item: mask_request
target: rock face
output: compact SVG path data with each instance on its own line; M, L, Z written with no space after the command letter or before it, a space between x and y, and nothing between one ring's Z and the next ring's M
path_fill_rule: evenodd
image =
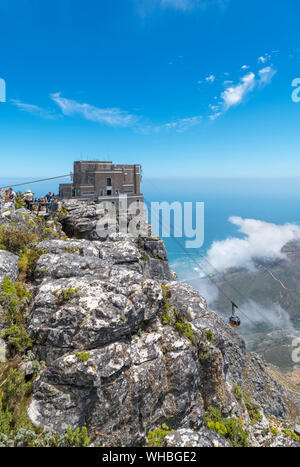
M118 233L108 233L103 239L96 236L97 206L93 204L70 202L61 222L66 233L77 238L44 240L36 247L44 253L39 257L34 271L33 300L26 328L34 342L33 351L38 358L46 361L47 367L34 382L32 401L29 408L29 416L34 424L63 433L69 425L73 428L86 425L94 446L143 446L148 432L164 424L174 431L165 438L165 446L229 446L228 440L207 428L204 416L210 406L217 407L224 417L239 417L249 432L249 443L254 446L262 445L261 432L269 427L267 421L254 431L246 405L236 390L237 386L250 394L253 402L258 403L264 421L264 414L285 419L288 415L284 389L268 372L263 362L254 355L248 355L243 340L216 314L208 310L206 302L191 286L179 282L169 267L164 244L159 238ZM16 272L18 258L3 255L12 262L4 269Z
M200 431L196 432L190 429L180 429L175 431L167 436L164 441L164 447L223 447L230 447L230 443L223 437L217 434L212 432L206 428L202 428Z
M19 260L18 256L11 253L5 250L0 250L0 283L2 282L4 277L6 276L10 278L12 280L17 280L19 272L18 267L18 260Z

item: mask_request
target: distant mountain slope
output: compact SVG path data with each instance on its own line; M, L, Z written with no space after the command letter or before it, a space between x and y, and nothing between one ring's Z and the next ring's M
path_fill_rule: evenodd
M231 297L239 305L242 324L239 331L245 339L249 349L254 350L261 354L267 361L276 365L284 372L293 371L294 363L291 358L293 337L299 335L300 327L300 241L287 243L281 251L286 255L286 259L279 259L272 261L256 260L256 271L249 271L245 269L231 270L221 277L218 277L218 283L224 292ZM231 308L230 303L220 294L218 299L212 304L211 308L218 311L224 316L230 316Z

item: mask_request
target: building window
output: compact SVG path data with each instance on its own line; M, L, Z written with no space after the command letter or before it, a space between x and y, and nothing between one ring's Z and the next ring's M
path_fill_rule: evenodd
M111 196L112 194L112 190L107 190L107 196Z
M109 186L107 187L112 186L112 182L111 178L107 178L107 182L106 186Z

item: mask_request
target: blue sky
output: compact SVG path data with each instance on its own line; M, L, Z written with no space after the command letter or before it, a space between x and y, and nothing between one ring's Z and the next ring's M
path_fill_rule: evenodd
M16 1L2 0L0 4L0 77L6 81L6 103L0 103L0 137L1 177L24 177L52 176L69 173L73 160L100 158L122 163L142 163L145 177L298 177L300 169L299 145L300 105L292 101L292 80L300 76L300 1L246 0L46 0L22 0Z

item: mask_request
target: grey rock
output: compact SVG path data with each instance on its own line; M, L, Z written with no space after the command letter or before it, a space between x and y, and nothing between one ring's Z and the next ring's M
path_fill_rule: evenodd
M248 353L245 362L245 366L243 374L242 387L243 391L247 393L252 397L253 401L261 406L266 415L286 419L288 416L288 410L285 401L287 395L286 391L280 383L271 375L262 359L256 353Z
M76 254L79 256L94 256L99 257L100 242L94 242L86 240L79 240L75 239L63 240L58 239L56 240L47 240L43 241L38 244L37 248L41 249L53 254L60 254L68 252L69 253Z
M299 436L300 436L300 425L299 424L295 424L294 428L294 432Z
M161 287L152 280L143 280L143 277L130 271L122 270L120 271L112 271L109 282L89 277L44 281L36 298L28 322L28 330L31 336L35 341L35 346L40 357L48 362L60 355L74 349L91 349L99 347L129 335L143 322L153 319L158 313L162 299ZM63 303L57 303L60 294L69 289L78 290L71 299Z
M131 341L113 343L103 348L91 350L87 361L82 364L74 354L65 355L53 361L34 385L34 396L29 412L33 422L61 432L69 425L73 427L86 423L92 432L94 445L109 446L115 445L124 446L142 445L148 431L163 419L169 419L171 426L201 427L203 420L203 411L198 394L200 382L200 377L195 348L185 340L178 338L178 334L174 331L167 336L177 350L165 355L162 345L160 333L154 332L145 334L140 337L134 335Z
M19 272L18 269L18 265L19 257L16 255L12 253L5 250L0 250L0 284L5 276L9 277L13 281L17 280Z
M230 443L223 437L216 433L212 432L206 428L202 428L199 432L189 429L180 429L173 432L166 436L164 443L164 447L230 447Z
M86 256L82 257L75 254L68 253L56 254L49 254L41 255L37 263L34 275L36 281L40 282L43 279L48 277L54 279L74 277L78 277L97 274L102 275L107 273L106 263L99 258L92 256Z

